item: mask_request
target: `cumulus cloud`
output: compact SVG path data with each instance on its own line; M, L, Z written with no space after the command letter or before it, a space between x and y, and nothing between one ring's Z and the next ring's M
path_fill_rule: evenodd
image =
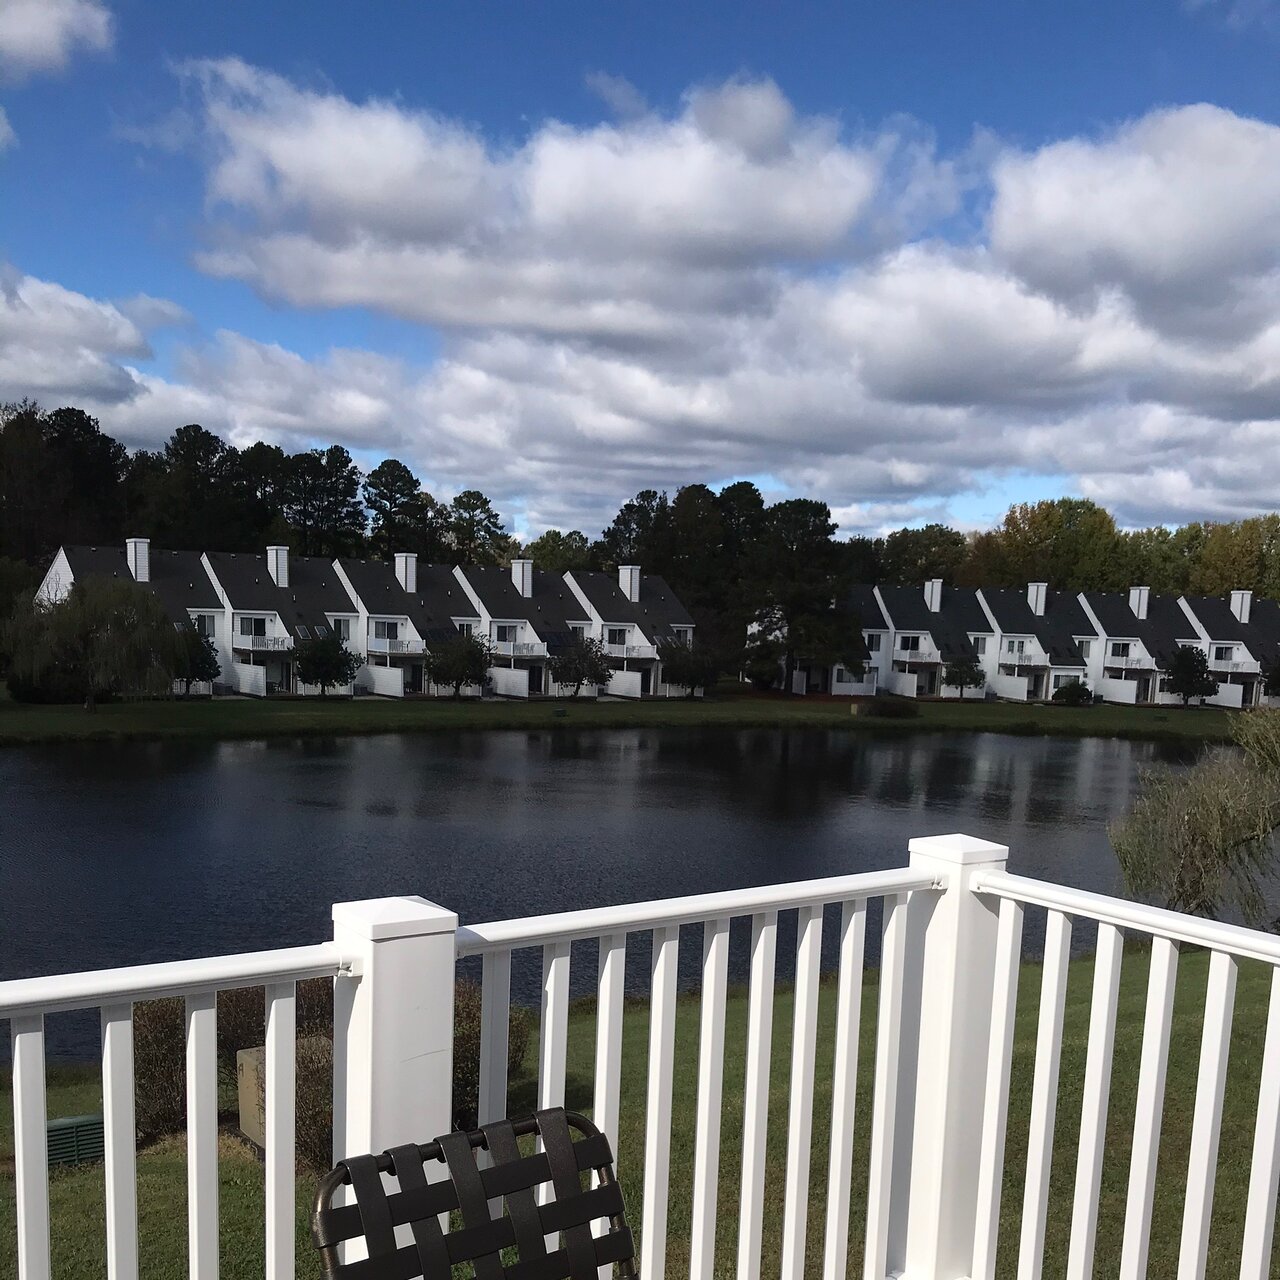
M16 142L16 136L4 110L0 106L0 153L5 150Z
M57 71L64 68L77 48L101 52L110 48L113 36L112 15L99 0L5 0L0 5L0 72L5 78L18 79L34 72Z
M616 98L613 122L579 127L549 121L501 148L463 122L389 101L356 102L231 60L188 67L207 190L205 271L243 280L273 299L304 307L365 306L430 326L441 354L430 364L339 348L313 359L230 332L187 340L167 378L146 369L146 334L184 318L151 298L104 304L26 278L9 291L42 319L0 327L0 394L40 394L42 384L19 385L40 324L73 373L66 392L94 396L106 425L134 444L155 443L183 421L199 420L243 443L263 437L297 448L320 439L405 458L442 494L478 484L530 533L550 524L596 529L635 489L758 474L830 502L846 530L945 517L949 503L1005 474L1064 475L1129 522L1237 515L1275 502L1267 487L1280 456L1280 129L1204 105L1159 111L1095 137L1065 138L1028 153L986 137L959 155L940 156L926 131L904 120L867 132L799 113L772 81L742 79L690 89L673 112L659 112L606 80L595 91Z

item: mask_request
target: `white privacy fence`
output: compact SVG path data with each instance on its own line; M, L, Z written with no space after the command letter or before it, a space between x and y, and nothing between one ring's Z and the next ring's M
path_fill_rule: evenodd
M1262 1280L1271 1274L1280 1136L1280 938L1007 874L1003 847L959 835L913 840L907 868L460 927L455 914L417 897L335 905L333 942L274 952L0 983L0 1014L12 1027L19 1274L26 1280L50 1276L49 1184L46 1167L45 1016L70 1009L100 1008L106 1155L105 1249L112 1280L132 1280L139 1273L131 1010L135 1002L171 995L185 997L189 1275L211 1280L218 1270L217 991L266 987L265 1275L273 1280L294 1276L295 982L318 975L334 979L334 1147L346 1155L434 1137L452 1124L454 979L459 969L478 965L482 981L479 1080L480 1122L508 1113L508 1015L520 972L532 966L541 1001L534 1094L540 1108L564 1104L571 1075L606 1134L642 1133L627 1111L643 1116L643 1135L619 1146L617 1167L638 1211L642 1276L658 1280L676 1255L689 1275L866 1277L870 1280L991 1280L999 1272L1039 1280L1046 1248L1055 1139L1073 926L1097 930L1078 1130L1071 1142L1070 1235L1065 1274L1072 1280L1094 1275L1108 1123L1126 937L1144 942L1148 976L1118 1274L1125 1280L1147 1276L1180 947L1209 952L1181 1217L1178 1280L1205 1275L1238 967L1259 961L1272 971L1262 1071L1246 1081L1254 1117L1242 1238L1231 1245L1230 1275ZM1005 1168L1026 911L1044 926L1027 1124L1025 1170ZM637 989L635 955L648 960L641 982L648 1046L644 1064L624 1059L624 1008ZM681 987L698 988L696 1053L685 1053L676 1035ZM731 999L744 1002L745 1065L729 1068L727 1012ZM569 998L586 987L595 997L593 1044L584 1048ZM744 943L745 995L731 995L733 943ZM673 1123L686 1087L695 1095L688 1133ZM874 998L864 1001L864 958L879 965ZM836 970L834 993L819 994L824 953ZM790 1037L787 1058L774 1069L775 1030ZM639 1072L644 1081L642 1107L622 1086ZM1021 1208L1001 1204L1021 1174ZM1002 1240L999 1223L1012 1207L1016 1228Z

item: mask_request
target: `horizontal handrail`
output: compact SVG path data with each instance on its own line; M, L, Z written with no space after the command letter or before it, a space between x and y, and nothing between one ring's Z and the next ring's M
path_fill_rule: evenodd
M351 973L351 966L333 942L312 945L240 954L12 980L0 983L0 1018L63 1011L230 988Z
M1280 937L1240 926L1002 872L980 871L973 877L976 892L1060 911L1070 915L1214 950L1229 952L1234 955L1280 966Z
M457 949L460 958L487 952L592 938L617 933L703 922L707 920L942 887L934 875L905 867L888 870L712 893L513 919L459 927Z

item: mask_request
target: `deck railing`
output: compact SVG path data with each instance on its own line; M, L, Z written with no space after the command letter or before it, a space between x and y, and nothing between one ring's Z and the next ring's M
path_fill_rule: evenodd
M647 954L648 1046L643 1151L621 1147L618 1168L641 1185L641 1275L656 1280L666 1267L674 1160L688 1159L692 1192L687 1273L705 1279L715 1270L717 1217L735 1213L734 1269L739 1277L815 1275L817 1256L824 1279L909 1277L913 1280L993 1280L996 1265L1025 912L1043 913L1043 959L1018 1240L1002 1243L1016 1252L1019 1277L1039 1277L1045 1244L1073 920L1098 929L1066 1270L1073 1280L1093 1275L1124 941L1136 937L1149 947L1149 971L1119 1276L1136 1280L1147 1272L1179 947L1210 952L1181 1231L1179 1279L1205 1275L1238 963L1258 960L1271 968L1270 1002L1238 1273L1245 1280L1269 1276L1280 1154L1280 938L1008 874L1004 847L960 835L912 840L906 868L460 927L454 914L419 897L335 905L332 942L280 951L0 983L0 1014L12 1028L19 1275L26 1280L50 1276L49 1196L45 1139L45 1014L99 1007L106 1137L106 1248L112 1280L135 1280L138 1268L132 1003L173 994L186 998L189 1268L195 1280L213 1280L218 1266L216 992L266 986L266 1276L278 1280L294 1276L294 986L303 977L334 978L334 1153L376 1150L446 1131L451 1123L453 992L457 968L479 964L482 982L479 1105L481 1122L507 1113L507 1035L515 966L534 956L541 1004L535 1091L539 1107L565 1103L568 1071L574 944L597 951L585 984L597 997L591 1100L597 1124L616 1137L620 1127L628 947ZM700 995L693 1143L672 1143L678 993L692 969ZM726 1016L735 920L746 943L746 1066L741 1113L725 1113ZM837 928L831 1108L814 1109L824 928ZM779 952L795 917L787 1112L769 1114L777 976L792 974L792 954ZM857 1088L866 952L879 966L870 1100L861 1105ZM764 1255L769 1128L785 1126L778 1254ZM865 1224L850 1225L855 1161L864 1150ZM719 1164L725 1142L741 1149L741 1176L727 1185ZM702 929L695 964L681 966L682 929ZM813 1169L814 1145L827 1147L826 1171ZM829 1141L815 1144L816 1125L829 1128Z

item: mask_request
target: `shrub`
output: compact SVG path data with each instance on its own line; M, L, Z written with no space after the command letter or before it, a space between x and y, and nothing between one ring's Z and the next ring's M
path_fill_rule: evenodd
M453 1074L453 1118L455 1127L468 1130L476 1125L478 1111L481 1022L481 987L472 981L459 981L455 988L455 1028ZM529 1010L513 1006L510 1012L508 1043L508 1078L514 1077L523 1066L531 1034L532 1018Z
M139 1134L148 1139L184 1131L186 1119L185 1054L185 1002L180 998L166 998L137 1004L134 1010L133 1027L136 1093L135 1116Z
M331 1037L312 1036L299 1040L297 1048L296 1073L296 1153L299 1164L314 1174L324 1174L332 1166L333 1086L333 1049Z
M889 719L905 719L918 718L920 714L918 706L911 700L903 698L876 696L866 704L865 715Z
M1078 680L1072 680L1059 687L1052 695L1052 700L1055 704L1070 706L1093 706L1093 694L1085 684Z
M778 661L771 657L753 657L748 660L743 668L748 679L758 691L767 691L773 688L778 682L780 675L780 667Z

